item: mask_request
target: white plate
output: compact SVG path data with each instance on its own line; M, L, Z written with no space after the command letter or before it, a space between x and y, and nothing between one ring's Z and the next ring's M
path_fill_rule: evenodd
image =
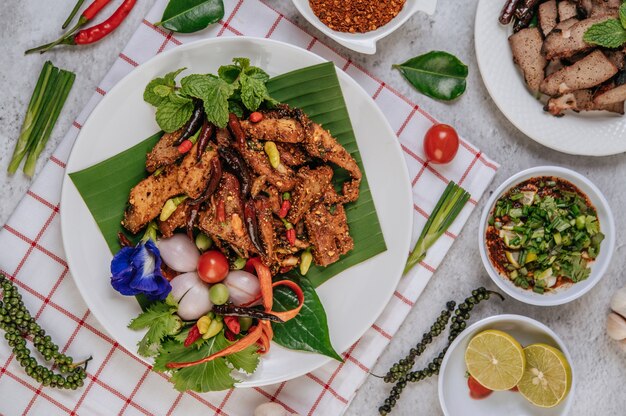
M508 415L513 416L566 416L571 408L575 392L576 376L571 355L561 338L545 325L533 319L524 316L507 314L489 317L477 322L462 332L459 336L450 346L445 356L441 366L438 384L439 401L445 416L465 416L469 415L492 416ZM570 391L565 399L558 405L552 408L540 408L527 401L521 394L507 391L501 392L495 392L486 398L479 400L471 399L465 375L467 370L464 357L465 351L472 337L478 333L488 329L497 329L508 333L520 342L524 346L536 343L544 343L561 350L572 367L572 383Z
M337 351L344 351L360 338L381 313L391 297L400 278L409 247L412 227L412 198L409 177L399 144L385 117L366 92L350 77L338 69L338 75L348 108L387 245L387 251L338 275L320 287L318 293L327 312L332 343ZM154 117L154 108L143 102L142 95L146 84L153 78L181 67L187 67L185 74L216 72L219 66L230 63L233 57L249 57L253 65L264 68L270 75L276 75L326 61L317 55L287 44L270 40L238 37L204 40L181 46L155 57L132 72L107 93L84 125L71 153L65 172L71 173L89 167L130 147L159 130ZM95 222L67 173L63 181L61 220L64 247L73 277L89 308L108 333L130 352L135 352L137 343L144 334L127 329L127 323L141 311L134 298L124 297L112 289L109 282L109 267L112 256ZM265 356L256 373L239 385L249 387L271 384L294 378L316 369L330 360L322 355L286 350L274 344L270 353Z
M520 71L513 63L508 38L512 27L500 25L498 19L504 0L480 0L477 9L475 23L475 46L478 64L485 85L495 103L506 117L520 130L534 140L550 148L569 154L593 156L603 156L626 152L626 117L605 112L574 113L569 111L564 117L555 117L544 111L542 103L535 99L527 89Z

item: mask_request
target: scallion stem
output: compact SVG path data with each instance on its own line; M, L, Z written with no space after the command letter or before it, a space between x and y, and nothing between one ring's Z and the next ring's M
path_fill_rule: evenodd
M72 21L77 13L84 2L84 0L78 0L76 4L72 10L70 14L65 21L62 26L62 29L66 29Z
M404 275L413 267L424 259L428 250L450 226L454 221L463 208L470 197L469 193L455 183L450 181L428 219L417 241L414 249L410 254L404 270Z
M49 94L47 86L53 73L54 68L51 62L47 61L44 65L30 100L18 139L10 162L7 170L11 174L15 173L21 162L27 153L29 140L35 126L39 114L47 94Z

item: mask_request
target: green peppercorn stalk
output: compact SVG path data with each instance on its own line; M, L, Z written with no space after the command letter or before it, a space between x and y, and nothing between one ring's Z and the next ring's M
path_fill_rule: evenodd
M46 386L74 390L84 385L87 364L91 357L80 363L74 363L72 358L60 352L58 346L52 342L51 338L35 321L23 303L22 298L13 284L5 275L0 274L0 289L2 293L2 300L0 300L0 329L5 330L5 338L12 349L16 359L30 377ZM58 368L60 373L55 372L39 364L35 358L31 356L31 352L26 345L26 339L28 335L32 336L32 342L37 351L44 357L45 361L52 361L54 366Z
M472 295L468 298L455 309L455 301L448 302L428 333L423 334L422 339L415 347L411 349L408 355L393 365L383 379L388 383L396 382L388 397L378 409L380 415L387 416L392 410L408 382L418 382L434 375L438 375L442 361L450 345L467 326L466 321L470 319L470 311L483 300L488 300L491 295L496 295L504 302L504 297L499 293L481 287L472 291ZM420 370L412 371L416 358L423 353L427 345L444 331L449 321L451 322L450 331L447 344L443 349L427 366ZM454 309L454 315L450 318Z

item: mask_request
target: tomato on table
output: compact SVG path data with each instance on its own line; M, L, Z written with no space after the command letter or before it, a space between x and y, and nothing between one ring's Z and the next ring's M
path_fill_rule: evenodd
M424 139L424 151L429 162L441 164L448 163L453 160L457 153L459 146L459 138L454 128L445 124L434 124L426 133Z
M200 278L205 282L211 284L218 283L225 279L229 271L229 264L227 259L224 254L217 250L209 250L202 254L199 259L197 271Z

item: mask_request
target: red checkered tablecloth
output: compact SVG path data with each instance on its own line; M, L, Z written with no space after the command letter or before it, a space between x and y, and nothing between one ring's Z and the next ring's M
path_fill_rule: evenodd
M250 415L257 404L272 400L301 415L338 415L343 413L442 260L499 167L470 142L464 141L453 163L443 166L432 166L426 162L418 139L436 121L418 105L402 95L291 22L265 2L257 0L226 0L226 14L224 20L208 29L193 35L175 35L153 25L161 16L166 0L159 0L145 18L60 145L0 233L0 269L16 282L28 307L62 350L77 359L92 355L85 387L76 391L63 391L44 387L25 376L5 342L0 342L0 415L29 414L37 415L82 414L87 415L134 414L159 415L182 414ZM242 35L272 38L300 46L334 62L336 66L350 75L369 93L384 112L400 141L412 181L414 200L414 242L449 179L459 183L472 194L472 198L450 230L431 249L425 261L402 280L386 310L361 339L342 354L345 360L343 364L331 363L298 379L262 388L240 389L208 394L182 393L175 391L164 376L154 372L131 352L125 350L100 327L81 298L71 278L62 247L59 219L59 200L66 159L84 121L101 99L123 76L158 53L184 43L203 38Z

